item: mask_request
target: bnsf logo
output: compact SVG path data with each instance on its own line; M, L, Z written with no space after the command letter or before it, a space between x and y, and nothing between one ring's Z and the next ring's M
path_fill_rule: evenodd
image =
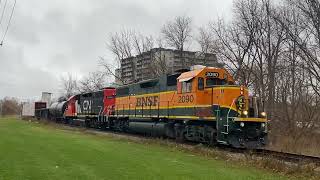
M213 77L214 78L219 77L219 73L217 72L207 72L206 75L206 77Z
M156 96L149 96L147 97L138 97L137 100L136 105L137 107L142 106L157 106L158 102L158 98L160 97Z

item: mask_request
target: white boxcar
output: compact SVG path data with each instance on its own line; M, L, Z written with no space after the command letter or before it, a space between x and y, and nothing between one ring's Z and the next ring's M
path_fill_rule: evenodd
M34 117L35 115L35 103L33 102L25 102L27 103L23 103L22 112L22 117Z

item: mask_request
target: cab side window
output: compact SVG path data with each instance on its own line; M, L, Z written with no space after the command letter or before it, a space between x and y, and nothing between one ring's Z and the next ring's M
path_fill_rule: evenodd
M201 77L199 77L198 80L198 90L203 90L204 88L204 79Z
M186 81L182 82L182 93L188 93L192 91L192 80L188 80L190 81Z
M106 96L106 99L113 99L117 96L113 95L108 95L110 96Z

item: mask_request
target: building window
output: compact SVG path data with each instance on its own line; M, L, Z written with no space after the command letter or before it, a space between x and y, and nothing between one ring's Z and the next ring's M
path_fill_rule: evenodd
M204 79L201 77L199 77L198 80L198 90L203 90L204 88Z
M182 82L182 93L188 93L192 91L192 78L191 80Z

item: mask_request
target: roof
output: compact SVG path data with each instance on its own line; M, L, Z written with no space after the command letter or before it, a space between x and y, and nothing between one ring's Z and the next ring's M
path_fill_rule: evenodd
M199 69L187 72L182 73L177 79L180 81L178 82L182 82L187 81L195 77L202 71L203 71L204 68L200 69Z

